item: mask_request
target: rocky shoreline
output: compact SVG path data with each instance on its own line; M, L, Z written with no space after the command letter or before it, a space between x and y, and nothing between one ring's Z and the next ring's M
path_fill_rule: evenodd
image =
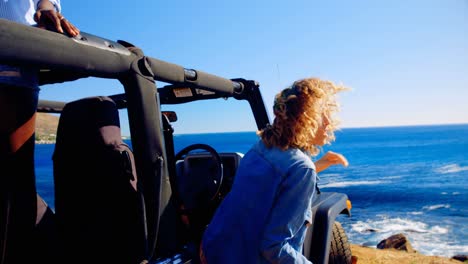
M352 254L355 259L354 263L361 264L396 264L394 263L403 264L455 264L468 263L468 261L464 261L446 257L436 256L429 256L425 255L415 252L412 253L404 251L393 249L380 249L351 244L351 250Z
M421 254L414 250L406 236L402 234L397 234L381 241L375 248L352 244L351 245L351 250L353 257L353 264L391 264L395 263L402 264L443 264L468 263L467 256L465 255L458 255L451 258L439 256L430 256Z

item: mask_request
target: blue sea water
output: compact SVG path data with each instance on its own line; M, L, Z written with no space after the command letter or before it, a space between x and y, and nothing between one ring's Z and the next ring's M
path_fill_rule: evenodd
M347 168L338 166L330 168L320 174L319 185L322 191L339 192L346 193L352 202L352 217L341 215L338 219L342 224L351 242L375 247L379 241L393 234L402 233L408 236L413 247L418 251L426 255L452 256L458 254L468 254L468 125L445 125L443 126L421 126L344 129L336 133L338 139L330 146L325 146L324 151L330 150L341 153L346 156L350 164ZM211 145L219 152L235 151L245 153L257 139L254 132L175 135L175 147L177 151L190 144L203 143ZM38 191L53 209L53 195L52 156L54 145L36 145L36 172Z

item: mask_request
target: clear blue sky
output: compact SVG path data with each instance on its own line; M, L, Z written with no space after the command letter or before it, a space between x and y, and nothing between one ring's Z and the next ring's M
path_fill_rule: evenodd
M169 1L151 0L129 1L103 0L62 0L63 14L83 31L113 40L124 40L142 48L146 55L227 78L245 78L259 81L267 107L271 109L274 94L297 79L314 76L334 81L351 87L352 91L343 93L340 99L342 106L342 127L355 127L463 123L468 123L468 0L356 1L271 0L251 1L242 0L232 1ZM189 110L185 107L164 107L165 110L176 109L180 120L174 124L177 133L192 133L214 131L254 131L255 125L247 106L234 100L226 102L220 100L212 104L198 103ZM84 96L120 93L124 90L116 80L88 79L77 82L42 87L41 98L73 100ZM128 134L128 127L123 124L124 134Z

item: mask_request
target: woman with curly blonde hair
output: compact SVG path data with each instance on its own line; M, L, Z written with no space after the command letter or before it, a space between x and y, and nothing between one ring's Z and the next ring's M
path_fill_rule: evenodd
M318 155L323 145L331 143L335 139L334 132L337 128L338 122L334 115L339 109L335 94L347 88L316 78L307 78L296 82L276 95L273 108L275 116L273 124L258 132L260 139L243 158L237 171L232 189L217 210L203 237L202 246L202 261L209 264L250 263L311 263L302 255L302 247L307 227L311 222L311 202L316 189L316 174L332 165L340 164L347 167L348 163L343 155L329 151L314 163L310 157Z

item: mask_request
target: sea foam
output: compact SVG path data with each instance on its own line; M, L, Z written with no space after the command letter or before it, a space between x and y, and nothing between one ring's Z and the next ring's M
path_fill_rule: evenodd
M328 187L341 188L351 186L370 185L377 185L387 183L387 181L373 180L375 181L350 181L336 182L332 182L325 184L322 186L320 186L324 188Z
M382 215L379 220L375 220L359 221L351 225L351 232L349 232L350 240L354 243L359 243L369 245L376 244L382 240L387 238L392 235L402 233L406 235L414 249L426 255L437 255L450 257L457 254L466 253L467 246L463 245L453 245L445 237L449 232L449 228L441 225L435 225L431 226L421 221L416 221L403 218L390 218Z
M437 205L424 206L423 209L430 211L439 209L443 208L447 208L447 209L451 207L449 204L435 204Z
M468 171L468 166L461 166L457 164L449 164L451 165L446 165L436 169L435 171L438 173L443 174L456 173L464 171Z

